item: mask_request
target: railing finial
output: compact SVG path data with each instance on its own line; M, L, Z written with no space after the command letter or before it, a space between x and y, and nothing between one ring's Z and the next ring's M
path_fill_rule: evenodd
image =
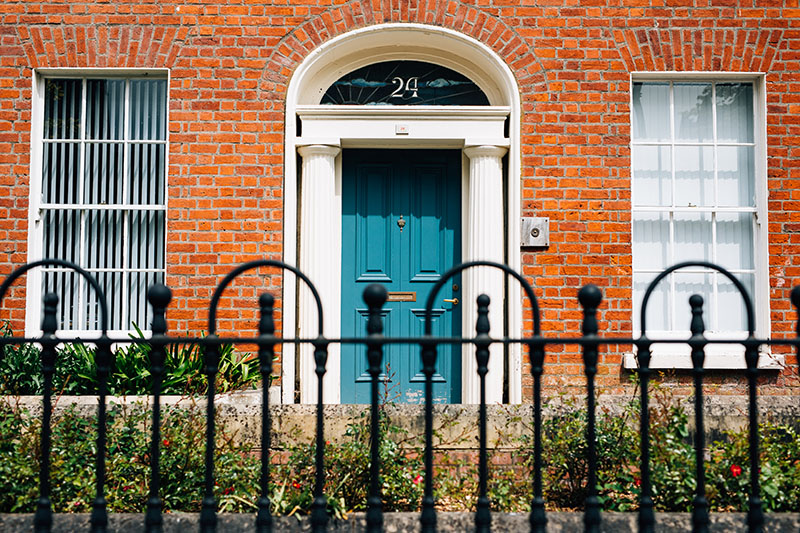
M165 315L166 309L172 298L172 292L167 286L161 283L156 283L150 287L147 294L147 298L153 309L152 329L153 335L166 333L167 327Z

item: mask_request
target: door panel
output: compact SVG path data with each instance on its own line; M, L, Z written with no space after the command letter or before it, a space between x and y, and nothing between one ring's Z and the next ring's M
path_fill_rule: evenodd
M384 307L384 333L388 336L419 336L423 334L424 306L432 286L447 269L460 262L461 234L460 152L439 150L344 150L343 155L342 337L365 336L367 310L362 298L363 289L370 283L380 282L390 291L415 292L415 301L388 301ZM384 348L383 391L389 401L419 403L424 401L424 378L421 374L420 346L389 345ZM368 403L370 399L365 346L343 345L341 362L342 374L342 402L347 403ZM459 402L461 394L461 346L441 345L438 350L437 371L434 380L434 397L437 402ZM434 307L434 336L460 336L461 320L460 306L442 301L460 296L460 279L455 279L443 288ZM402 216L403 226L397 225Z
M355 218L355 233L363 238L356 240L358 262L356 269L359 281L381 282L390 283L392 266L389 228L385 222L385 214L390 208L393 194L391 179L391 168L387 165L364 165L358 169L357 188L355 198L355 210L361 215Z

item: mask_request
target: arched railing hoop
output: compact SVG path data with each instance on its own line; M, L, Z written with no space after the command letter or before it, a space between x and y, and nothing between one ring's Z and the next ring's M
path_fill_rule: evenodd
M272 260L264 259L251 261L240 265L226 275L218 285L211 299L209 314L208 332L210 335L216 333L216 317L218 304L223 292L233 280L239 275L247 271L261 267L274 267L284 270L288 270L292 272L302 280L308 287L312 293L316 303L318 314L318 330L319 336L323 336L323 313L321 301L318 291L308 277L295 267L278 260Z
M642 337L646 336L646 307L652 292L654 291L659 282L674 271L688 267L704 267L719 272L730 280L741 294L745 304L747 316L748 330L749 336L753 337L755 333L755 322L753 309L751 299L742 283L732 274L724 268L716 264L704 261L688 261L673 265L660 273L649 285L644 296L640 313L641 335Z
M80 274L89 284L94 291L100 304L101 312L101 333L103 336L107 335L108 327L108 314L106 298L105 294L96 279L89 273L79 266L71 262L59 259L41 259L24 265L14 270L3 283L0 287L0 310L2 307L2 301L8 289L14 281L30 270L40 266L58 266L70 269ZM64 302L59 302L63 305Z
M435 284L426 301L425 314L424 333L426 336L432 334L432 314L433 304L440 290L446 282L461 272L473 267L484 266L495 268L501 270L515 278L520 284L525 292L527 297L531 303L533 312L534 329L533 334L538 337L541 333L540 326L540 320L538 302L531 286L520 274L506 265L489 261L470 261L455 266L442 275L440 279Z

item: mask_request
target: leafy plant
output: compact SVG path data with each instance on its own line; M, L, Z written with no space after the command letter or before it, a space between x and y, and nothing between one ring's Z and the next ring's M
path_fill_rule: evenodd
M152 390L152 382L150 354L151 347L141 330L134 324L136 334L130 337L136 341L118 348L113 356L113 368L108 381L110 394L119 395L149 394ZM167 346L162 383L162 394L204 395L209 387L207 377L204 373L204 356L198 344L172 344ZM64 343L58 347L54 379L54 391L65 394L96 394L98 387L96 368L96 348L80 343ZM41 369L41 351L32 344L14 345L4 345L0 365L0 393L13 394L43 394L43 379ZM238 352L231 343L224 343L219 348L219 361L216 379L216 391L221 393L255 387L260 380L258 359L250 354ZM11 329L5 323L0 326L0 337L11 337Z

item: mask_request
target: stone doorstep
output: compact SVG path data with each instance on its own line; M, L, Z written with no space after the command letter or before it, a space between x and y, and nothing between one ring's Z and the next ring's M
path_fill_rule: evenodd
M547 514L547 532L552 533L571 533L583 531L583 513L552 512ZM437 513L437 528L440 533L462 533L474 530L474 513ZM637 513L602 513L601 533L625 533L638 531ZM387 533L417 533L419 529L419 513L385 513L383 530ZM254 530L255 514L219 514L217 529L218 533L250 533ZM492 532L529 532L528 515L523 513L492 513ZM729 533L746 530L746 515L742 513L712 513L710 533ZM196 530L199 524L199 513L165 513L164 518L164 533L183 533ZM772 533L796 533L800 527L800 513L766 514L765 531ZM689 513L656 513L656 532L691 531L691 517ZM89 530L89 514L56 514L52 533L71 533ZM139 514L110 514L109 519L109 530L114 533L139 533L143 530L144 518ZM0 533L33 533L33 514L0 514ZM346 521L331 521L327 529L329 533L359 533L365 531L365 513L353 513ZM273 530L280 533L305 533L311 531L308 517L276 517Z
M464 450L474 448L478 438L478 406L462 404L436 404L434 408L434 429L442 436L434 442L441 449ZM216 401L218 415L239 440L254 443L260 442L261 412L261 394L259 390L219 395ZM516 405L488 405L488 435L490 448L512 449L519 435L532 434L532 404ZM312 441L316 425L316 406L305 404L271 405L273 446L278 449L289 442ZM705 424L709 438L718 438L722 431L747 427L747 397L725 396L705 396ZM369 409L363 405L324 405L325 438L332 442L340 442L349 424L369 416ZM765 396L759 398L759 414L761 421L768 417L777 422L797 424L800 419L800 402L797 397ZM421 405L395 404L386 406L386 411L392 423L406 430L412 435L424 435L424 411ZM62 396L54 400L56 414L73 403L88 417L95 417L97 402L96 396ZM629 396L604 395L599 398L598 409L615 414L622 414L621 406L630 400ZM33 413L41 413L41 398L37 396L0 397L0 401L17 404L29 409ZM175 396L163 396L161 405L205 408L205 399ZM142 396L108 397L108 405L152 405L151 397ZM545 417L552 417L565 408L560 401L546 405L543 413ZM693 424L693 408L691 397L681 400ZM585 400L577 398L574 405L582 407ZM638 417L630 423L638 424Z

